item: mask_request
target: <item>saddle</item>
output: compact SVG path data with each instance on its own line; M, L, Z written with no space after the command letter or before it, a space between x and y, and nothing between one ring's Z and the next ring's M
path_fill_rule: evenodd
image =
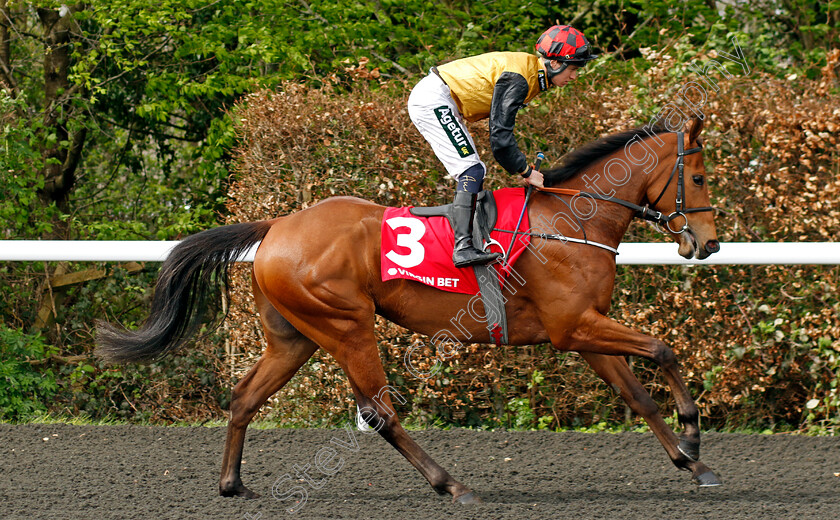
M507 343L508 339L507 321L504 306L505 300L502 294L495 269L488 265L477 265L473 267L479 286L479 291L484 306L488 329L497 346ZM473 225L473 243L487 247L494 244L501 246L498 242L491 238L490 233L495 226L498 216L496 202L492 191L483 190L477 197L476 208ZM414 207L409 210L413 216L424 217L444 216L453 228L452 204L431 207Z
M479 194L477 198L473 229L473 244L486 244L497 243L490 237L490 233L496 224L498 216L495 199L492 192L487 190L482 190ZM410 213L415 216L424 217L442 216L446 217L452 227L453 225L452 208L452 204L430 207L414 207L410 209Z

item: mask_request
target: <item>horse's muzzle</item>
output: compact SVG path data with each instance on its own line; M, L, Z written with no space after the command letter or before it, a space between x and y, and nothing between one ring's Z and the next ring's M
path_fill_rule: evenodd
M710 254L716 253L720 251L720 243L716 240L709 240L705 245L705 250Z

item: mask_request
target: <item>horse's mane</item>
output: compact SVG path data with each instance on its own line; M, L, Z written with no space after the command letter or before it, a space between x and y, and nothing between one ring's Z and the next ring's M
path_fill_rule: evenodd
M543 171L545 187L550 187L573 177L591 163L612 153L624 146L637 135L644 139L649 136L669 132L667 128L660 126L643 126L607 136L588 143L577 149L565 155L561 159L559 167Z

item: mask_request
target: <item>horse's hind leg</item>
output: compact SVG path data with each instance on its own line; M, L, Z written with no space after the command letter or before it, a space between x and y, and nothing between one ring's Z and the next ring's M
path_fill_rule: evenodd
M694 480L701 486L710 486L719 485L719 481L713 472L704 464L695 458L690 458L679 448L680 442L675 434L665 422L659 412L656 404L633 374L624 357L582 352L581 354L600 377L617 389L624 400L635 412L644 418L665 449L671 459L678 468L685 469L691 472Z
M316 344L304 336L288 323L268 301L254 282L254 293L268 347L259 360L239 383L233 389L230 407L230 420L228 426L219 487L221 496L241 496L253 499L258 496L242 484L240 471L246 428L261 406L275 393L285 385L318 348Z
M452 477L415 443L401 425L393 407L391 394L399 395L393 387L388 386L386 377L379 355L373 330L359 334L348 335L356 340L354 345L346 345L341 351L344 355L335 357L348 376L363 418L373 428L387 441L399 451L411 464L417 468L439 494L449 493L453 496L453 500L464 504L480 502L479 498L468 488ZM331 351L326 342L322 345L326 350Z

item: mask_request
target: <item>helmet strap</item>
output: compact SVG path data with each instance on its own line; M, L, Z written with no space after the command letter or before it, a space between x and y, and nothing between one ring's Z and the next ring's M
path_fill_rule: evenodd
M548 58L544 58L543 61L546 70L546 74L548 82L551 83L552 78L557 75L563 72L567 67L568 63L564 62L560 62L561 66L556 69L553 69L550 64L552 60Z

